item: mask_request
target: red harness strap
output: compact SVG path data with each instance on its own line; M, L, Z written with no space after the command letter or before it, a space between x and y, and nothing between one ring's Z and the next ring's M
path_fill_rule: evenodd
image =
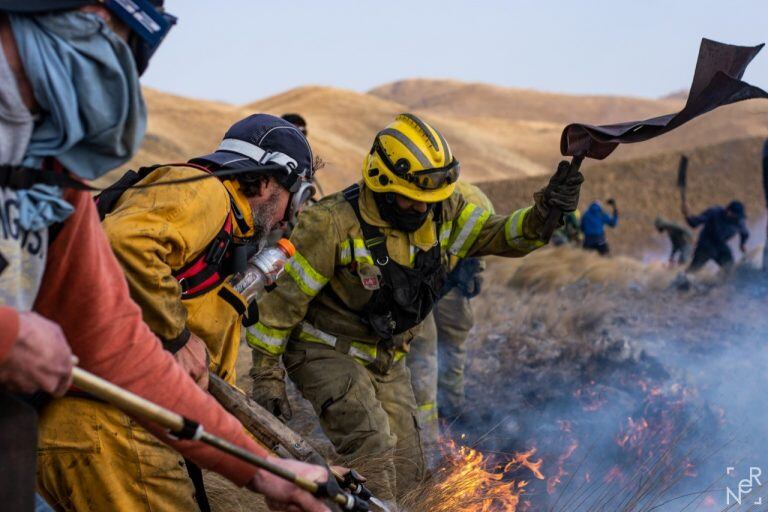
M220 262L225 258L231 242L232 232L232 221L230 215L227 215L224 225L220 231L205 251L191 262L180 269L173 274L182 287L182 299L187 299L202 294L219 285L227 277L220 274Z

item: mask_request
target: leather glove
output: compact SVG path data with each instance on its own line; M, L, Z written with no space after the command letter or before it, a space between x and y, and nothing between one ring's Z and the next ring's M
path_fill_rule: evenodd
M249 373L253 383L251 397L258 403L284 422L290 420L292 416L292 411L287 395L285 381L285 370L281 367L279 358L266 355L256 350L252 350L253 365Z
M556 171L546 186L534 194L534 207L525 220L523 231L525 237L531 239L543 239L543 232L550 209L554 206L564 213L575 211L578 207L580 188L584 178L581 172L570 173L570 162L561 160ZM564 223L560 218L559 227Z

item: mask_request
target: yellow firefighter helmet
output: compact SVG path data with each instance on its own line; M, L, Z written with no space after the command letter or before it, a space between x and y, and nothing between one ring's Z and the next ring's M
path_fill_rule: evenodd
M371 150L365 159L363 167L363 177L366 185L374 192L400 194L414 200L432 203L443 201L452 194L459 176L460 168L443 136L434 128L414 115L405 113L397 116L395 121L377 134Z

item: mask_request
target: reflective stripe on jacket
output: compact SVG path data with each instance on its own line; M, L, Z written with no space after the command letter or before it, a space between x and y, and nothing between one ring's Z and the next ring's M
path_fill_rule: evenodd
M326 197L303 211L291 238L297 252L278 281L278 287L259 301L260 322L248 329L247 339L250 346L276 357L284 351L289 338L298 340L304 335L300 326L302 321L323 333L363 345L376 345L380 340L360 318L360 313L373 293L364 287L360 276L375 277L377 273L371 254L365 246L360 226L352 208L340 192ZM523 223L530 207L518 210L509 216L494 215L485 209L467 202L458 191L443 203L440 234L436 232L436 224L431 217L414 233L406 233L393 229L380 217L371 191L362 185L359 202L362 217L365 221L381 229L386 241L389 257L400 264L412 267L416 251L427 251L437 243L441 245L443 262L447 265L449 256L465 257L495 254L512 257L522 256L545 244L540 241L523 237ZM418 327L400 336L407 342L412 338Z

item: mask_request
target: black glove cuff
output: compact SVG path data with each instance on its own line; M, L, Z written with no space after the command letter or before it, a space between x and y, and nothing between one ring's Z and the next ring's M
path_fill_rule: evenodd
M187 344L191 335L189 329L185 327L181 334L175 338L171 339L166 339L158 336L162 343L164 349L174 354L176 353Z

